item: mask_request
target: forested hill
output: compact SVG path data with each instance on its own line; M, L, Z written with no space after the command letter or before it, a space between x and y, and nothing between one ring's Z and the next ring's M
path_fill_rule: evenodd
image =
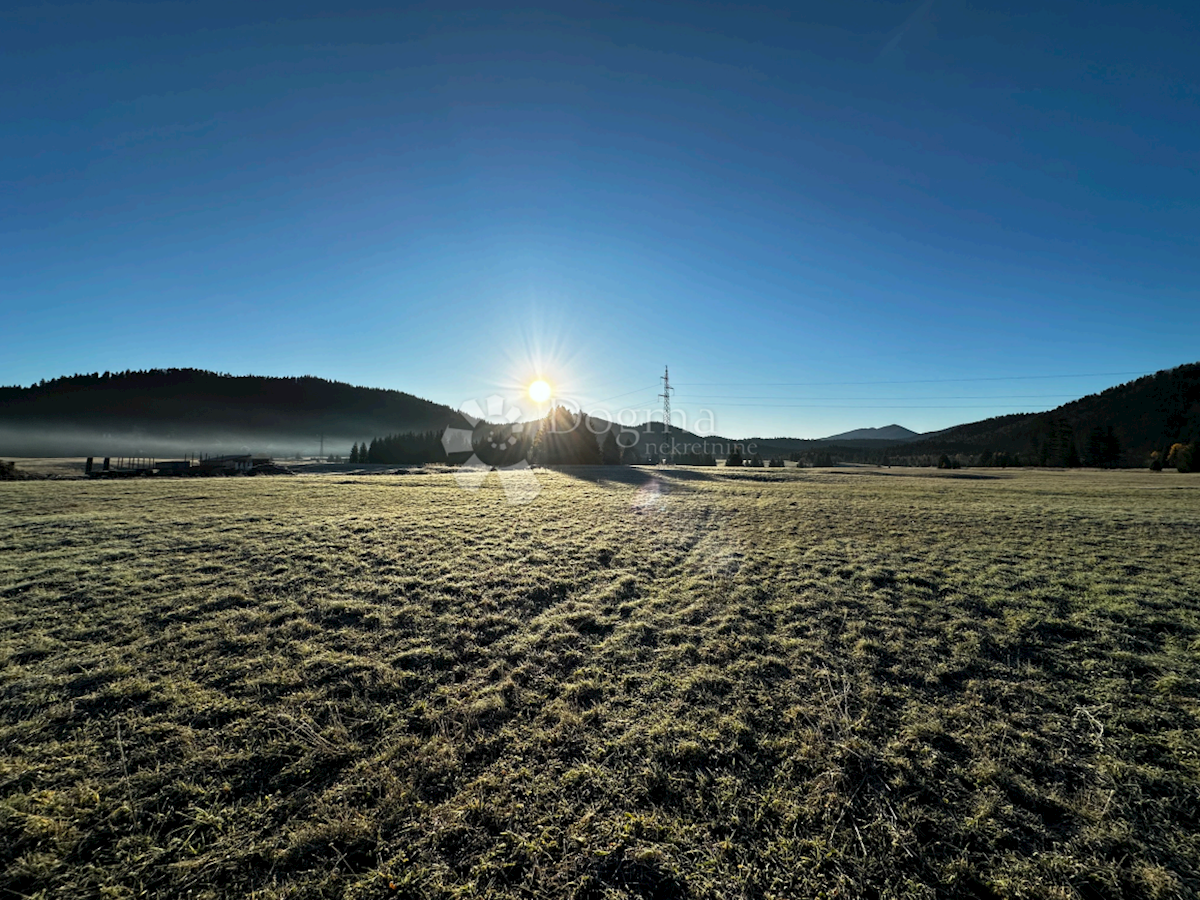
M1084 465L1089 463L1089 446L1094 450L1099 434L1114 436L1119 455L1112 463L1129 466L1144 466L1154 450L1164 450L1176 442L1191 443L1200 440L1200 362L1161 371L1074 401L1047 412L1011 415L962 425L924 436L893 451L893 457L927 454L957 454L965 458L985 453L1017 455L1025 465L1071 465L1072 451Z
M465 424L452 408L397 391L361 387L310 377L231 376L190 368L67 376L27 387L0 387L0 456L163 455L190 452L260 452L275 455L317 452L322 435L326 453L346 454L354 443L383 435L432 432ZM1200 440L1200 362L1145 376L1043 413L1017 414L962 425L901 443L884 441L839 442L836 448L825 442L778 440L761 442L763 455L809 456L816 451L849 461L927 464L944 453L965 464L997 464L997 459L1027 465L1145 465L1154 450L1163 455L1175 443L1193 444Z
M439 429L461 420L452 408L397 391L362 387L307 376L291 378L225 375L196 369L167 369L67 376L28 387L0 387L0 450L13 455L63 455L205 451L246 447L257 452L314 452L324 434L326 451L345 453L353 440L374 434Z

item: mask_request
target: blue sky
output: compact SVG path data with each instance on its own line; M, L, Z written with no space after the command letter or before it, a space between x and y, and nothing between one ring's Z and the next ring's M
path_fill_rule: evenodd
M1014 411L1042 409L1154 370L1200 359L1200 17L1193 4L842 2L786 5L558 3L538 9L440 3L348 12L339 4L114 3L11 5L0 12L0 303L0 383L17 384L74 372L189 366L239 373L316 376L407 391L453 405L499 392L532 410L519 388L541 372L565 399L594 410L652 410L663 365L671 364L675 409L725 435L814 436L893 421L921 431Z

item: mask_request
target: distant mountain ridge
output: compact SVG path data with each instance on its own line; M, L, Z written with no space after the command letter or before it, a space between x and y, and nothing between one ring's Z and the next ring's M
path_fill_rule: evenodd
M1017 455L1024 464L1057 465L1073 449L1083 457L1088 439L1097 430L1111 429L1120 447L1120 462L1124 465L1143 466L1152 451L1166 449L1176 442L1189 443L1200 440L1200 363L1192 363L1157 372L1080 398L1046 412L1006 415L922 435L895 452L904 454L937 453L956 454L966 457L987 452Z
M260 452L272 455L313 454L322 443L326 453L346 455L353 443L389 435L432 432L466 425L460 413L450 407L398 391L354 386L309 376L290 378L224 375L194 368L66 376L26 387L0 387L0 456L164 455L188 452ZM944 453L967 465L1001 456L1025 465L1064 465L1087 459L1089 446L1118 446L1106 464L1145 465L1151 452L1200 440L1200 362L1157 372L1040 413L1016 413L920 435L899 425L859 429L822 439L701 437L673 427L664 435L660 422L636 426L638 450L670 437L689 447L675 452L723 455L731 444L752 445L761 455L798 458L927 465Z
M913 440L919 438L920 434L897 424L875 428L862 428L819 439L824 442L878 440L900 442Z
M964 465L994 465L999 458L1006 464L1055 466L1097 463L1091 450L1099 445L1114 448L1099 465L1146 466L1153 451L1161 455L1173 444L1200 442L1200 363L1190 363L1142 377L1078 399L1042 413L1017 413L954 426L937 432L910 435L897 440L880 439L879 433L891 429L861 429L822 439L754 438L739 443L755 443L764 455L785 455L810 461L829 458L843 462L910 465L933 465L944 455Z

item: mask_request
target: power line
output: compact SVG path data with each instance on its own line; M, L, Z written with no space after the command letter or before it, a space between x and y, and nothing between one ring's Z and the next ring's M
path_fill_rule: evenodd
M832 409L848 411L865 410L954 409L974 409L993 410L1004 407L1005 403L975 404L882 404L860 405L858 401L872 398L854 398L855 402L844 401L824 403L737 402L729 405L739 408L797 409ZM635 404L640 412L650 413L655 412L654 403L661 395L655 395L654 399L646 396L641 403ZM1036 405L1040 408L998 413L1004 415L1046 411L1052 408L1040 403ZM592 415L602 412L611 415L613 411L601 408L599 403L586 405ZM693 399L691 403L701 403L710 401Z
M940 379L898 380L843 382L735 382L745 386L768 386L789 387L888 385L981 382L1098 377L1115 377L1129 375L1145 375L1140 371L1126 372L1084 373L1057 375L1037 375ZM722 382L700 382L680 383L680 386L727 386L731 383L727 380Z
M752 400L800 400L842 402L853 402L865 400L906 400L910 399L931 400L971 400L1006 401L1016 399L1078 399L1078 394L1072 394L1038 395L998 395L990 396L968 395L939 395L914 398L906 397L863 397L857 396L837 397L831 396L807 397L784 396L776 398L766 395L714 395L706 397L686 397L691 402L733 401Z
M996 409L996 403L987 403L982 406L942 406L886 406L854 407L848 406L844 403L738 403L738 407L765 407L769 409ZM1020 413L1003 413L1003 415L1020 415ZM1022 414L1032 410L1021 409ZM1039 410L1039 412L1046 412L1046 410Z
M606 399L592 402L592 405L596 405L608 402L612 400L619 399L634 394L643 393L648 390L657 389L657 385L651 385L623 393Z

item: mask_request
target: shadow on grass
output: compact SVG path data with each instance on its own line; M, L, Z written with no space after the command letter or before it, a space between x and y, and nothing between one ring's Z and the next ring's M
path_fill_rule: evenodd
M964 473L953 472L949 473L939 473L930 477L963 480L999 480L1004 476L996 475L990 475L974 473Z
M846 468L842 469L819 472L826 475L863 476L906 477L916 477L967 480L1001 480L1009 476L994 474L971 473L940 470L934 470L911 468L899 468L883 470L877 469Z
M558 472L569 477L594 483L612 482L621 484L640 485L665 479L680 480L713 480L713 475L707 471L679 467L615 466L595 465L597 466L562 466L544 467L550 471Z

